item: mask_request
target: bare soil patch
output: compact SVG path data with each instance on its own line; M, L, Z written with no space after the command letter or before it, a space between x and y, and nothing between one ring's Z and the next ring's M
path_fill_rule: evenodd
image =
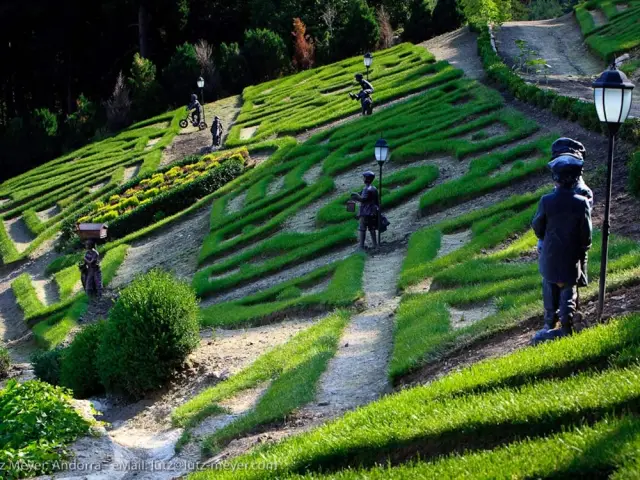
M485 75L484 69L480 60L477 54L477 34L470 31L468 27L464 27L459 29L434 38L420 44L436 56L436 60L445 60L455 67L464 70L466 76L475 79L483 79Z
M56 216L61 211L58 205L53 205L53 206L46 209L45 210L36 212L36 214L41 221L45 222Z
M459 308L449 307L450 317L450 322L453 329L459 329L467 327L496 313L497 313L497 307L491 302L486 302L488 303L478 305L470 306L463 308Z
M143 164L139 163L125 168L124 176L123 179L124 183L128 182L129 181L137 176L141 168L142 165Z
M441 245L436 257L437 258L443 257L461 248L465 245L470 242L472 238L472 234L471 230L464 230L464 231L452 234L443 234L441 238Z
M247 140L253 137L258 129L258 126L252 126L250 127L246 127L241 129L239 136L240 140Z
M137 274L144 273L155 267L163 268L174 273L180 278L190 281L197 268L197 258L203 241L209 230L209 220L210 206L208 205L180 219L163 229L133 243L129 249L125 259L112 283L112 288L119 288L129 283Z
M17 217L12 219L3 220L5 230L13 242L18 252L21 253L27 249L34 238L33 235L27 227L22 217Z
M593 20L596 27L598 27L604 25L608 23L608 19L602 11L602 10L595 8L597 9L588 10Z
M106 179L100 182L95 184L90 187L90 193L94 193L101 189L107 185L109 181L110 180Z
M33 278L32 283L37 295L41 302L46 306L50 306L56 303L60 300L57 286L53 280L54 279L40 278Z

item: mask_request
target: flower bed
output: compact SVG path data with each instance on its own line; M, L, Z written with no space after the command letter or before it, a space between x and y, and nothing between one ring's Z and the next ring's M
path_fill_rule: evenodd
M243 173L249 155L247 149L244 148L223 153L189 157L179 164L170 166L124 185L109 196L103 197L89 206L64 225L62 243L74 239L75 223L108 223L110 238L119 238L146 226L167 216L178 212L189 206L199 199L212 192Z

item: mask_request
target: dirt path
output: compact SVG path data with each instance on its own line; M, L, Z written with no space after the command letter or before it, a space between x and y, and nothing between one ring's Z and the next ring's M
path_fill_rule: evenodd
M592 53L586 45L575 16L571 13L555 19L534 21L505 22L495 33L498 52L509 66L515 65L521 52L515 42L517 40L524 40L528 48L536 52L530 58L543 58L550 67L548 75L522 72L521 76L529 82L538 83L541 88L547 88L555 91L562 95L581 99L588 102L593 102L592 81L606 68L606 62ZM634 101L632 105L631 116L640 117L640 92L634 92Z
M464 70L467 77L480 80L485 78L483 66L477 54L477 34L470 31L468 27L463 28L438 36L420 44L436 56L436 60L445 60L457 68Z
M190 125L186 128L181 130L170 145L164 150L160 166L165 166L177 161L181 160L188 155L209 153L212 141L210 130L211 124L215 115L219 116L224 126L224 133L222 141L222 146L236 118L240 111L242 104L241 96L238 95L219 100L204 106L205 117L208 128L201 131Z
M174 272L179 278L190 281L197 268L197 258L203 241L209 230L209 217L211 206L207 205L197 211L179 220L151 235L133 243L129 249L126 257L111 285L112 288L118 288L127 284L138 274L146 272L153 268L158 267Z
M375 254L367 258L363 279L367 310L353 317L343 334L336 354L329 364L319 383L315 404L302 408L302 417L310 413L315 417L332 418L346 411L371 402L390 390L387 372L387 367L393 344L393 333L394 313L400 300L396 293L397 279L406 251L403 247L387 253Z
M6 232L7 232L18 252L21 253L25 251L33 240L34 236L27 227L22 217L18 217L7 220L4 220L4 227Z

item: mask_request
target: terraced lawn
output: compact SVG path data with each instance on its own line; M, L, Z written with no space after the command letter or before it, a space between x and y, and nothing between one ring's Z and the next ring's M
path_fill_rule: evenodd
M575 9L578 22L588 45L604 59L610 60L612 55L620 55L625 52L632 50L640 45L640 2L636 0L623 1L597 0L590 0L579 5Z

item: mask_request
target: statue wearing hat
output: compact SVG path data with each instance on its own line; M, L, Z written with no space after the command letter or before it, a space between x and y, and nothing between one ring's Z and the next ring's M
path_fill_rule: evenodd
M210 130L212 135L212 147L220 147L223 133L223 125L219 117L216 115L213 122Z
M362 174L364 182L364 187L360 193L351 193L351 199L360 203L358 216L359 220L359 248L365 249L366 231L370 231L373 248L377 248L377 242L376 231L378 227L379 198L378 191L372 183L375 178L375 174L371 171L367 171Z
M552 160L549 164L556 187L553 192L542 197L532 224L535 233L541 243L539 259L539 268L543 282L544 328L536 333L533 339L534 344L568 335L573 332L573 320L577 307L577 287L587 285L587 253L591 246L592 236L591 207L593 194L581 178L585 151L581 143L571 139L562 138L554 142L552 149ZM556 328L556 316L560 321L560 326Z
M357 94L349 93L350 98L354 100L360 100L362 109L362 115L371 115L373 108L373 100L371 95L374 91L372 84L368 81L364 79L363 75L358 73L355 76L356 81L358 82L361 88L360 92Z

